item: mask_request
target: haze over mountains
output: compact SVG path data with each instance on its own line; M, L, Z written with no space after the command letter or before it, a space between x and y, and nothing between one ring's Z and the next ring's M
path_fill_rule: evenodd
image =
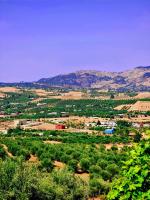
M71 73L62 75L60 75L48 78L43 78L39 80L36 82L24 83L26 82L8 84L11 85L25 86L38 87L53 87L74 88L97 88L101 90L105 90L126 91L128 90L133 91L150 91L150 66L145 66L147 67L137 67L130 70L128 70L121 72L106 72L91 70L84 70ZM2 82L1 85L5 85Z

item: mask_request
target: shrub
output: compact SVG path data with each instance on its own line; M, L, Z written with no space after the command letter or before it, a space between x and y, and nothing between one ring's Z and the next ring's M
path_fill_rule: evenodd
M117 179L113 182L111 190L108 195L108 200L127 199L134 199L132 200L140 199L138 200L146 199L150 199L150 140L142 142L141 141L140 145L135 147L134 150L131 150L128 156L128 160L124 163L121 174L120 178Z

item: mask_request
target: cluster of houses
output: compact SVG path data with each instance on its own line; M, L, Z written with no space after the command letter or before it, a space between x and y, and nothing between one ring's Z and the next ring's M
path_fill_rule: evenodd
M89 128L94 127L103 127L105 128L104 133L107 134L113 134L115 131L116 126L117 128L117 122L113 121L99 121L96 123L97 122L85 123L85 126ZM137 122L133 122L132 125L132 127L137 128L141 128L146 127L144 128L150 127L150 122L145 123Z
M91 122L85 123L85 127L88 127L89 128L97 126L102 127L111 128L115 128L117 125L118 124L114 121L100 121L102 122L99 121L97 122Z

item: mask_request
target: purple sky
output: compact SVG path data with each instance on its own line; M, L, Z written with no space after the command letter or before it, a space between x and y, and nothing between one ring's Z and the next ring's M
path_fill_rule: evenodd
M143 66L150 65L150 0L0 0L0 82L27 81L37 80L43 77L50 77L57 74L77 71L83 69L91 69L111 71L118 71L141 65Z

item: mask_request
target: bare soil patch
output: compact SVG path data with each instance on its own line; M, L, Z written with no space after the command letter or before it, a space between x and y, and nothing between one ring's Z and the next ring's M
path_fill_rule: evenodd
M53 94L53 92L49 92L45 90L41 89L37 89L33 90L30 90L37 95L42 97L46 97Z
M5 96L5 94L1 92L0 93L0 98L4 98Z
M8 157L13 158L14 157L12 153L8 151L8 147L4 144L1 144L1 145L5 151L8 156Z
M72 91L67 93L62 94L61 99L65 100L72 99L76 99L74 100L78 99L82 99L88 96L86 95L82 92Z
M24 128L24 129L37 130L55 130L55 125L53 124L46 123L42 123L38 125L28 125L27 127L27 124Z
M63 142L57 141L53 141L47 140L43 142L46 144L61 144Z
M135 104L130 107L128 111L150 111L150 101L137 101Z
M121 110L136 111L146 111L144 112L149 111L150 111L150 101L138 101L134 104L122 105L118 105L120 106L115 107L115 110Z
M16 121L1 121L0 124L0 131L3 130L7 130L11 128L15 128L16 124Z
M54 161L54 168L57 169L63 169L66 165L63 163L59 161Z
M150 92L142 92L140 93L133 98L139 99L146 98L150 98Z
M20 89L13 87L0 87L0 92L4 93L7 92L19 92L20 90Z
M124 143L116 144L111 143L107 144L104 144L104 145L107 150L112 148L114 146L118 147L120 149L124 147L125 146L131 147L133 145L129 144L122 144Z
M27 161L32 162L39 162L38 157L34 155L31 154L30 157L31 158Z

